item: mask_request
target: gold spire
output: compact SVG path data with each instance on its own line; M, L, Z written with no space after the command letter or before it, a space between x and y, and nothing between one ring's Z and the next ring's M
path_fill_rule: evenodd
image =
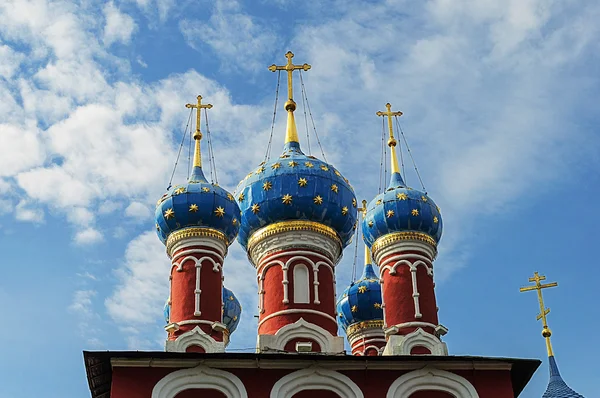
M534 272L534 276L529 278L529 282L535 282L535 286L529 286L520 288L520 292L524 292L533 290L537 290L538 297L540 308L540 314L538 314L536 319L538 320L542 319L543 326L542 335L545 339L547 348L548 356L553 356L553 352L551 343L550 338L552 333L548 326L546 316L550 313L550 308L546 308L544 305L542 293L542 289L547 288L554 287L558 286L557 282L543 284L539 283L547 278L544 276L540 276L538 272Z
M288 99L284 105L284 109L288 112L287 121L287 125L285 143L294 142L299 142L293 111L294 112L296 108L296 104L293 99L292 71L301 69L307 72L311 67L311 65L305 63L302 65L295 65L291 62L294 55L290 50L285 55L287 59L286 65L278 66L274 64L268 67L268 69L273 72L279 70L283 70L287 71L288 82Z
M365 242L364 247L364 257L365 265L371 264L371 255L370 251L368 247ZM367 209L367 202L366 200L362 200L362 207L357 210L362 213L362 215L363 221L366 217Z
M387 116L388 118L389 136L388 145L391 149L391 173L400 173L397 157L395 149L397 142L394 137L393 133L392 116L401 116L403 113L399 111L395 112L391 112L391 103L386 103L387 112L378 111L376 116Z
M202 167L201 157L200 142L202 135L200 128L201 113L201 109L205 108L210 109L214 106L211 104L201 104L202 96L198 94L197 99L197 104L185 104L186 108L194 108L197 110L196 121L196 130L193 137L195 141L195 148L193 164L194 167Z

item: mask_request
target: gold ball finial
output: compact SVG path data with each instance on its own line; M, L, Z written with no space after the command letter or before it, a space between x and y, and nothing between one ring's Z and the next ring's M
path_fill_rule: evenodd
M542 331L542 335L544 338L548 338L551 337L552 333L550 329L548 327L544 327Z
M390 138L388 141L388 146L393 147L395 147L397 143L397 142L394 138Z
M196 131L193 136L194 140L201 140L202 138L202 133L200 131Z
M288 99L285 103L284 105L284 109L287 111L289 111L294 112L296 109L296 103L292 99Z

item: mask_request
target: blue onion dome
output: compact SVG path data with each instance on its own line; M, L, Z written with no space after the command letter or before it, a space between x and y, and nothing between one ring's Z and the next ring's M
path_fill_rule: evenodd
M170 322L170 310L171 308L170 303L170 299L167 299L166 303L165 301L165 305L163 310L163 314L166 324L169 324Z
M240 303L232 291L223 286L222 292L223 298L223 307L222 312L223 324L225 324L229 333L233 333L236 329L239 323L241 315L242 308Z
M313 156L308 156L303 153L297 141L286 142L282 155L278 158L261 163L258 168L247 175L236 188L236 198L240 206L242 224L238 238L241 245L246 249L250 238L257 230L267 225L290 220L306 220L327 226L334 230L343 249L348 243L354 233L357 217L357 203L353 189L346 178L331 165Z
M584 398L583 396L577 393L570 388L568 386L562 378L559 371L554 355L551 356L549 356L550 379L546 390L542 397L543 398Z
M192 171L187 183L173 186L158 201L155 213L156 228L158 236L162 242L169 246L168 239L175 232L186 230L192 234L191 228L195 228L195 233L222 238L228 246L234 241L238 233L240 225L240 209L232 194L216 184L210 183L206 179L202 170L200 152L200 139L195 134L196 148Z
M360 279L352 283L349 287L345 289L336 305L337 317L338 324L345 332L349 326L362 322L373 321L381 321L381 328L383 325L383 316L381 286L378 278L371 264L366 264Z
M361 225L365 242L370 248L380 238L389 234L401 232L414 232L411 238L427 241L436 246L442 236L442 219L439 207L435 203L426 193L406 186L399 172L394 172L391 177L390 185L384 192L378 195L368 204L366 216L363 220Z

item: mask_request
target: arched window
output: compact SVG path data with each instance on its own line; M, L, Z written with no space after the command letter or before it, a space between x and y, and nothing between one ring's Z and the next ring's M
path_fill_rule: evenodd
M310 302L309 278L309 271L306 265L302 264L296 264L293 269L294 303L301 304L306 304Z

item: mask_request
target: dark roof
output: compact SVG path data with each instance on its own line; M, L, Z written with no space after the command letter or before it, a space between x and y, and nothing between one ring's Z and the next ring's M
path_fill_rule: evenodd
M568 386L564 381L561 376L556 363L554 356L549 356L549 362L550 378L549 383L545 392L541 398L584 398L583 396L577 393L570 388Z
M140 359L169 360L250 360L258 365L261 360L267 361L276 360L288 360L309 361L312 365L315 361L328 362L364 363L366 368L369 364L411 362L446 362L450 363L471 362L474 368L479 364L492 363L504 363L511 364L511 375L514 397L519 395L542 362L536 359L503 358L467 356L378 356L368 357L344 355L301 354L281 353L185 353L154 351L84 351L83 353L87 376L92 398L110 398L110 390L112 378L112 372L111 359L132 360Z

